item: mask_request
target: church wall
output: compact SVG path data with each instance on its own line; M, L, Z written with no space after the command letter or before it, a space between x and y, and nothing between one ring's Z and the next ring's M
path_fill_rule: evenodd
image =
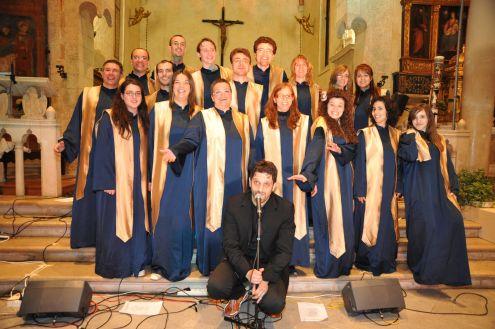
M258 36L264 35L272 37L277 43L278 50L274 62L289 71L291 61L299 52L299 26L294 16L298 15L298 0L257 0L247 1L225 0L225 15L228 20L242 20L244 25L235 25L227 28L227 43L225 48L224 65L230 67L229 54L231 50L237 47L244 47L250 50L254 63L254 55L252 51L253 43ZM169 58L168 41L170 36L174 34L184 34L187 44L185 63L191 66L200 67L200 62L196 53L196 45L202 37L209 37L217 43L217 63L220 64L220 29L211 24L203 23L201 19L220 19L221 13L222 1L198 1L194 0L172 1L142 0L142 6L151 12L148 25L148 47L151 57L150 65L154 65L162 59ZM140 38L141 46L145 48L145 24L144 20L140 23L141 33Z

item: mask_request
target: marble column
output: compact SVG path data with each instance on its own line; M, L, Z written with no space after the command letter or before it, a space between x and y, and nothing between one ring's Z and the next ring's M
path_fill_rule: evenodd
M462 117L466 120L468 129L472 131L470 149L466 157L469 157L469 167L473 169L483 169L488 171L489 166L491 131L493 124L493 114L495 94L495 39L492 34L495 29L495 0L476 0L471 2L469 10L466 39L466 49L464 66L463 85Z
M24 148L22 142L16 142L15 145L15 180L16 192L16 196L25 196L25 188L24 165Z

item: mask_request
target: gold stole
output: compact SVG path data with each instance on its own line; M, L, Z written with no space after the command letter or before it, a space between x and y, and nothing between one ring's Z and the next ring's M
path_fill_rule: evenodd
M133 139L132 133L128 134L127 138L122 137L119 132L119 128L115 125L112 119L112 109L106 110L110 117L113 131L115 150L115 171L116 183L115 187L116 205L116 234L123 242L127 242L132 236L133 228L133 206L134 162ZM141 181L141 191L143 196L145 217L145 229L149 233L147 198L147 138L142 125L141 120L138 119L138 126L140 138L140 159Z
M96 86L92 87L86 87L83 89L82 104L82 114L79 159L79 166L77 176L76 200L81 200L84 196L84 192L87 181L87 176L89 168L89 158L92 147L92 136L95 120L97 103L98 103L101 86Z
M383 168L384 155L383 146L377 127L375 125L360 130L364 134L366 157L366 172L367 188L363 230L361 239L368 247L375 246L379 229L382 196L383 178L384 175ZM395 156L397 155L397 151L399 131L392 127L388 127L391 143ZM396 197L394 192L391 203L391 211L395 229L397 220ZM398 235L396 230L396 239L398 239ZM397 169L397 161L395 165Z
M268 98L276 85L283 82L283 76L284 70L280 67L274 65L270 65L269 89L268 94ZM248 73L248 78L255 83L253 71L253 67L251 65L251 69Z
M159 150L169 148L169 138L172 119L172 110L168 101L157 103L155 109L155 119L154 123L155 127L154 132L154 149L150 151L153 152L151 195L152 225L153 232L155 228L160 210L160 203L165 185L168 165L162 160L162 156Z
M201 73L201 69L198 70L192 73L192 76L194 83L196 98L196 104L203 108L204 106L204 101L203 97L204 91L204 84L203 79ZM218 66L218 67L220 71L220 78L227 79L225 80L230 81L232 77L232 71L228 68L222 66Z
M148 112L148 114L155 105L157 97L158 91L155 91L155 92L146 96L145 97L145 101L147 106Z
M320 89L319 85L315 83L309 87L311 98L311 116L313 121L315 121L318 116L319 97ZM293 84L293 90L296 97L297 99L297 86L295 82Z
M268 119L266 117L261 119L261 124L263 133L264 143L265 159L274 163L279 173L275 186L274 192L283 198L282 156L281 149L280 128L274 129L270 128ZM309 116L301 114L297 127L292 131L293 137L293 174L296 175L301 171L306 149L307 137L309 125ZM300 190L296 183L293 186L293 201L295 208L295 213L294 218L296 226L295 236L299 241L307 234L306 219L306 193Z
M343 217L341 197L340 182L337 167L337 163L331 152L326 151L326 143L325 145L325 163L324 186L324 198L328 225L329 245L330 253L336 258L338 258L344 254L346 250L345 243L345 239L343 223ZM318 117L314 123L311 130L312 138L317 127L322 127L325 133L325 140L333 140L332 133L327 127L326 123L323 117Z
M220 116L215 108L209 108L200 112L203 117L206 131L207 147L207 174L208 178L207 187L206 218L206 226L212 233L221 227L221 222L224 193L224 178L226 158L226 139L225 130ZM243 190L245 191L247 187L247 168L249 156L250 138L250 127L247 115L239 112L235 109L231 109L232 113L233 121L242 140L242 180Z
M261 99L263 90L263 86L255 83L251 81L248 81L245 100L245 111L248 116L251 127L253 131L253 135L256 136L257 129L260 118L261 108ZM234 81L230 81L230 85L232 90L232 96L231 107L238 108L237 99L237 93Z
M443 136L439 135L440 137L443 150L440 154L440 165L441 173L443 177L444 185L447 197L456 208L460 211L460 207L455 196L451 194L450 185L450 181L448 173L448 166L447 164L448 160L447 151L447 147L445 139ZM417 161L421 162L431 160L431 158L427 142L422 138L418 131L412 129L408 129L406 134L415 133L415 137L416 143L418 150L418 157Z

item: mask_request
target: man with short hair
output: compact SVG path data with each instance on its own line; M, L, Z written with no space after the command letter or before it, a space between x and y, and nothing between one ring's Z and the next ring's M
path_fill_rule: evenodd
M256 131L262 115L264 111L261 107L261 101L263 90L263 86L255 83L249 80L248 75L251 63L251 56L248 49L242 48L236 48L230 52L230 61L232 65L233 72L232 81L230 81L232 92L232 107L236 107L239 111L248 115L252 130L253 130L253 135L256 136Z
M131 53L131 57L132 73L128 74L126 78L133 78L140 82L143 88L145 94L144 96L151 94L155 92L155 85L154 81L148 76L149 62L150 58L149 53L146 49L142 48L135 48ZM119 84L120 85L125 79L124 77Z
M232 76L231 70L225 67L215 64L216 58L216 44L209 38L204 38L199 41L196 50L202 65L201 69L193 73L192 76L195 84L196 104L206 109L207 109L213 106L212 95L210 86L216 79L223 79L230 80Z
M250 73L250 78L257 83L263 85L262 109L264 107L270 94L276 85L282 82L288 82L287 76L283 68L273 65L272 62L277 50L276 42L272 38L265 36L261 36L254 42L253 49L256 55L256 65L253 66L253 70Z
M186 47L186 42L185 37L179 34L174 34L169 40L169 48L171 56L171 60L173 64L173 71L183 71L185 70L192 74L192 73L197 70L184 64L183 59L185 55Z
M123 72L123 65L116 60L110 59L103 64L102 76L103 82L102 86L86 87L79 97L70 121L62 137L54 147L55 152L60 153L68 162L72 162L78 157L77 177L72 208L72 215L70 243L72 248L93 247L96 243L96 216L95 195L92 189L92 179L94 170L93 153L93 147L95 143L94 127L101 117L104 110L112 107L113 99L117 92L118 85Z
M146 103L150 111L154 106L156 102L160 102L169 100L170 88L170 84L173 73L173 62L166 60L161 60L156 66L155 70L157 78L155 82L155 87L157 91L145 97Z
M277 167L271 162L263 160L254 165L249 181L250 191L231 197L226 205L222 219L224 259L211 274L207 286L209 297L215 299L229 299L228 303L224 310L224 316L232 318L238 314L240 305L247 297L244 284L248 282L252 289L252 297L259 305L261 310L268 315L275 315L281 313L284 307L289 281L289 273L288 268L292 252L293 237L295 232L294 215L294 206L288 201L273 193L277 176ZM259 269L256 268L258 221L257 204L257 196L261 207L261 234L259 254Z
M223 258L221 221L224 204L230 196L246 191L248 178L248 165L251 137L249 120L246 115L231 107L231 91L229 82L224 79L217 79L211 85L214 106L199 112L191 119L182 139L168 149L163 150L163 160L172 164L171 168L178 174L181 169L181 159L187 154L195 151L195 160L193 192L193 205L194 209L197 252L197 263L199 271L204 275L209 275Z

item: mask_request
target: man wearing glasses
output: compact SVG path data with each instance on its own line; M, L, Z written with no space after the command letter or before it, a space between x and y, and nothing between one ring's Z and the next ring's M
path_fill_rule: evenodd
M135 48L131 53L131 57L132 73L128 74L126 78L131 78L135 79L140 82L142 86L146 96L155 92L155 82L148 76L149 62L150 57L148 51L143 48ZM120 85L126 79L122 79L119 84Z
M272 38L265 36L260 36L254 43L253 49L256 55L256 65L253 66L253 70L250 73L250 79L259 84L263 85L263 92L261 104L262 109L263 109L273 88L278 84L282 82L288 82L287 76L283 68L271 64L277 50L276 42Z
M248 116L231 107L232 91L228 81L220 78L214 81L211 87L214 106L199 112L191 120L184 134L182 140L162 152L164 161L172 163L171 167L177 175L182 170L181 166L185 155L195 151L195 159L193 196L198 269L204 275L209 275L221 261L223 255L222 248L222 231L221 226L224 203L233 195L246 191L248 178L247 172L251 134Z

